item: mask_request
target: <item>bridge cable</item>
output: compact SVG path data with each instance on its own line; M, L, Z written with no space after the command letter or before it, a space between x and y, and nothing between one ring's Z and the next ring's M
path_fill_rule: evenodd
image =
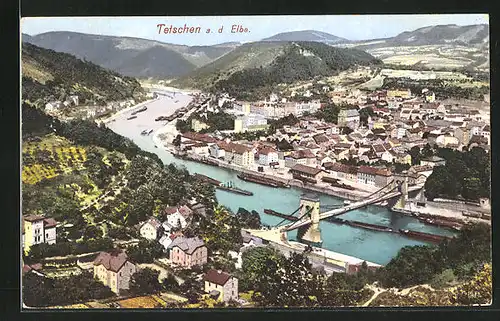
M291 223L290 226L294 226L292 225L295 224L297 222L301 221L303 217L309 214L313 209L314 208L310 208L309 210L304 213L301 217L299 217L297 221Z
M378 190L372 193L366 197L365 196L365 200L370 198L377 193L381 191L390 185L395 181L393 180L390 182L389 183Z
M289 215L290 216L292 216L300 210L303 206L302 204L300 207L299 205L299 209L298 207L294 212ZM281 224L285 221L289 219L285 218L284 219L275 225L273 226L275 227L279 226Z

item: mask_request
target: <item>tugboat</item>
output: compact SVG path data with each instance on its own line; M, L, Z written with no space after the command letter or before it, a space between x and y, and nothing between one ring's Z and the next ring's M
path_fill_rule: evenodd
M226 183L228 184L221 184L215 188L222 190L238 194L242 195L251 196L254 194L252 192L237 188L237 187L233 186L235 185L231 182Z

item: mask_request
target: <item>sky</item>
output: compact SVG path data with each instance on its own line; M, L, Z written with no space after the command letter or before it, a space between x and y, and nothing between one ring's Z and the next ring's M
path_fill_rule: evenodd
M257 41L281 32L305 30L314 30L326 32L330 34L351 40L362 40L391 37L405 31L410 31L423 27L433 25L454 24L458 25L489 24L488 14L435 14L433 15L342 15L304 16L212 16L170 17L166 16L152 17L29 17L21 19L21 32L30 35L34 35L51 31L69 31L93 34L119 36L125 36L156 40L168 43L188 45L210 45L228 42L244 42ZM164 34L163 29L160 33L158 24L176 27L200 27L201 33ZM241 33L231 33L232 25L240 25L249 31ZM210 33L206 33L208 28L212 29ZM222 33L217 31L223 26Z

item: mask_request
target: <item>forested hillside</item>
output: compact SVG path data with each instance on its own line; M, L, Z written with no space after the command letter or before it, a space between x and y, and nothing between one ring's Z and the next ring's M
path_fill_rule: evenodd
M57 244L46 249L45 245L34 247L34 256L44 254L39 252L51 250L54 255L63 255L87 250L74 247L68 240L91 239L92 250L98 250L110 245L104 238L108 237L118 238L135 233L133 226L161 208L186 203L194 199L201 203L211 207L215 199L214 188L198 181L185 170L177 168L173 165L164 166L157 155L143 151L131 141L104 127L99 127L94 122L80 121L61 122L38 109L25 103L22 107L23 130L22 179L23 214L46 214L69 226L61 228Z
M22 98L36 104L42 104L51 100L63 100L69 95L78 95L81 105L91 100L97 104L104 104L109 101L115 101L133 98L139 101L144 97L145 93L136 79L122 76L117 73L98 66L90 62L81 60L69 54L41 48L28 43L23 43L22 50Z
M231 95L239 98L246 99L268 93L271 87L281 83L292 83L296 81L312 79L318 76L329 76L357 65L366 65L382 63L369 54L360 50L336 48L318 42L265 42L263 43L253 43L241 46L232 52L212 63L195 71L186 77L178 80L176 84L216 90L225 90Z

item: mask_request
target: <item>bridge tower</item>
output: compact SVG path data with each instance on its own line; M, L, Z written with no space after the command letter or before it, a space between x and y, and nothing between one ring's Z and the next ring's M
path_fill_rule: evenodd
M301 208L300 217L309 211L310 211L308 215L312 223L308 225L303 226L299 228L297 236L300 241L313 246L322 246L321 231L319 226L320 218L320 201L318 195L306 194L302 194L300 201Z
M408 199L408 173L407 171L403 171L400 177L399 181L400 183L398 187L400 190L402 194L397 200L397 201L393 207L396 208L400 209L404 209L406 205L406 203Z

